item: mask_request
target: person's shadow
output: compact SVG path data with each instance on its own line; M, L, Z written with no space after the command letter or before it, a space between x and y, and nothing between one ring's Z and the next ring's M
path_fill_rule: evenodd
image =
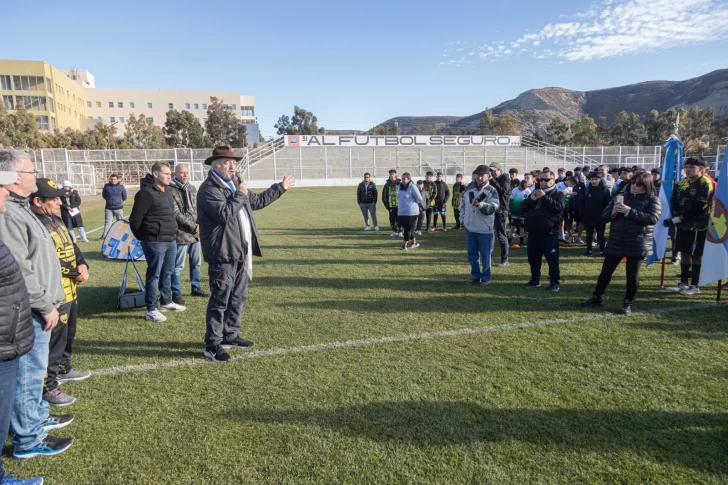
M367 438L379 442L389 442L442 447L465 445L476 442L520 441L557 449L611 453L627 450L648 456L651 460L686 466L720 476L728 476L728 461L725 454L728 449L728 413L676 412L641 410L515 409L487 408L473 402L381 402L357 406L323 410L272 410L246 409L222 415L223 419L302 425L333 429L350 436Z

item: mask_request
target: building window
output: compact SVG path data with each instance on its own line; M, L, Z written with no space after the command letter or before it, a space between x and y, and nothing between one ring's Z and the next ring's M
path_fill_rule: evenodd
M39 87L43 85L44 78L37 76L13 76L13 84L15 90L32 91L38 91Z
M101 108L101 102L96 101L98 102L96 102L96 107L99 108Z
M227 104L225 104L223 105L225 109L228 109L229 107L229 105Z
M112 102L107 103L109 104L109 108L114 108L114 103Z
M148 101L147 105L150 110L153 106L153 103L149 102Z
M250 106L241 106L241 116L254 116L254 108Z
M46 83L47 91L52 94L53 93L53 89L52 84L49 78L46 77L45 79Z
M148 118L149 122L153 124L154 122L154 121L153 117L148 117L147 120Z
M119 119L120 123L125 123L124 117L120 117Z
M207 109L207 104L202 104L202 109L206 109L205 110Z
M37 116L36 118L36 122L38 125L39 130L44 131L48 131L49 129L49 117L47 116Z
M38 96L15 96L15 104L17 108L22 107L27 110L34 111L47 111L47 100L45 96L40 97Z
M116 122L116 118L114 117L110 117L110 122L112 123Z
M118 102L117 105L118 108L123 108L123 102Z
M12 90L12 86L10 80L10 76L8 75L0 75L0 89L5 90Z
M50 118L51 124L51 128L54 132L56 129L56 121L54 117L52 117Z
M134 102L130 102L129 104L131 109L134 109L135 108L135 104Z
M53 113L55 112L53 99L49 97L48 100L49 110L52 114Z
M174 110L174 105L173 103L169 103L168 105L168 109L172 110L173 108Z
M194 109L196 110L199 109L199 104L195 103L194 105Z
M88 108L91 108L92 106L92 102L89 101L86 103Z
M191 109L191 106L188 102L187 104L186 102L185 107L187 110Z
M3 95L3 101L4 105L7 110L14 110L14 101L13 96L9 95Z
M234 112L237 108L236 109L236 104L232 104L232 109Z

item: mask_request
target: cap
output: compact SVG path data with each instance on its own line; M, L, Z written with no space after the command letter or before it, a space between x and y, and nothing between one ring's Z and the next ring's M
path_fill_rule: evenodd
M498 162L493 162L488 166L492 169L501 169L501 164Z
M35 192L31 195L31 198L38 197L50 198L61 197L65 195L63 190L58 188L57 184L53 181L49 179L45 178L38 178L36 181L37 188Z
M68 187L72 187L72 185L70 181L68 180L64 180L62 183L62 187L64 188Z
M489 174L490 172L490 168L486 165L480 165L476 167L476 168L473 172L473 174L478 174L480 175L485 174Z
M18 173L16 172L4 171L0 171L0 185L10 185L16 183L18 179Z

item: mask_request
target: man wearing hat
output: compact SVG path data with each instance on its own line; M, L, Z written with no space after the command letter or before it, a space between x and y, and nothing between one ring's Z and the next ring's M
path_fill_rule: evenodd
M198 223L203 256L208 265L211 293L206 312L205 357L213 362L228 362L231 358L224 349L253 347L253 342L239 337L243 307L248 295L248 281L252 279L252 255L262 256L253 211L262 209L276 200L295 183L292 175L285 176L281 183L275 184L259 195L249 190L237 171L237 163L243 158L235 155L229 146L215 147L211 157L207 158L204 163L212 166L207 178L199 187L197 202Z
M499 207L494 217L494 234L500 247L500 252L501 258L498 267L504 267L508 266L509 252L509 243L507 235L506 224L507 217L510 206L510 198L511 190L510 177L502 171L500 162L492 162L489 167L490 169L490 184L498 192Z
M0 171L11 171L16 173L18 179L12 184L4 186L10 193L6 203L6 212L0 219L0 237L17 262L29 295L35 341L31 350L20 358L16 382L16 389L11 416L11 425L15 434L12 440L14 446L13 455L17 458L54 455L63 452L71 446L74 441L70 438L58 438L48 435L44 428L46 421L55 417L49 415L50 405L42 399L43 385L48 365L51 331L59 322L58 306L64 301L64 293L61 283L61 268L52 237L29 208L29 197L35 191L37 171L28 153L15 150L0 150ZM67 420L63 426L71 422Z
M60 322L52 331L49 346L49 360L43 396L44 400L55 406L66 406L74 403L76 399L60 390L60 382L84 380L90 376L90 372L73 369L70 362L76 331L78 310L77 293L77 285L86 282L89 276L88 266L79 248L73 241L62 220L57 216L65 191L59 188L52 180L41 178L36 181L37 190L30 196L30 208L49 233L54 243L58 259L61 266L61 282L65 297L59 308Z

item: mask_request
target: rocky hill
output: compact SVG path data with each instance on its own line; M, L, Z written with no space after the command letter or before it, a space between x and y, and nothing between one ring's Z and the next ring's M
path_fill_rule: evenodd
M586 114L596 119L605 115L611 123L619 111L635 112L645 118L653 108L661 112L673 107L697 106L702 107L713 106L718 116L728 115L728 69L722 69L686 81L652 81L613 88L582 92L556 87L528 90L514 99L503 102L492 109L494 114L505 113L517 119L522 128L534 127L542 131L554 117L560 116L571 123ZM391 118L382 124L389 125L398 122L402 134L427 134L436 130L443 131L478 127L482 111L466 117L440 116Z

